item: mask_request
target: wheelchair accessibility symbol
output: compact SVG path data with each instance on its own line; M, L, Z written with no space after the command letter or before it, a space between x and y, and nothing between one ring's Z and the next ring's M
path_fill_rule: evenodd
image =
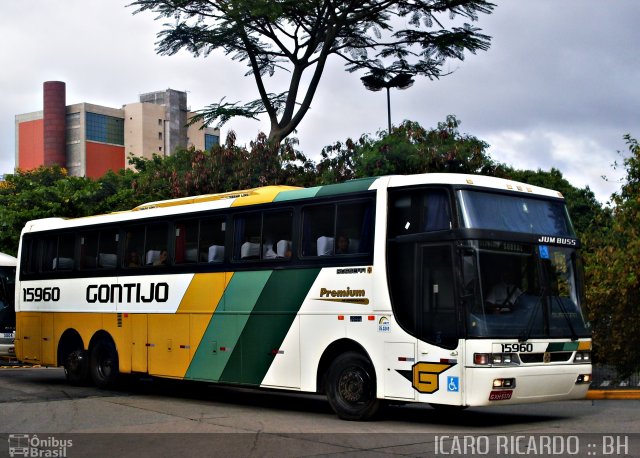
M447 378L447 391L450 392L459 392L459 377L449 376Z

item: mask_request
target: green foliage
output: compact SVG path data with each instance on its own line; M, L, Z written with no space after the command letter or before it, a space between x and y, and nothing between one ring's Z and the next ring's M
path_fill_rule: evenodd
M132 199L123 188L123 184L127 182L125 171L118 175L112 173L107 175L101 181L95 181L88 178L67 176L66 169L56 167L42 167L29 171L18 170L15 174L6 175L4 182L0 183L0 251L15 254L17 250L20 232L28 220L52 217L80 217L120 209Z
M321 161L318 166L320 183L339 182L354 178L395 174L435 173L439 172L481 174L497 176L504 176L507 170L505 166L494 161L486 154L488 144L472 136L460 133L458 129L461 122L451 115L434 129L426 130L416 122L406 121L398 127L392 129L391 136L380 131L375 139L364 134L356 143L349 139L345 144L339 143L324 148Z
M131 158L130 162L139 172L133 183L136 195L151 201L205 194L218 193L269 185L307 185L313 182L313 164L301 153L295 150L295 140L287 139L280 144L269 141L265 134L261 133L256 140L251 142L248 149L236 145L234 132L230 132L224 145L216 145L209 151L200 151L192 148L179 150L174 155L167 157L155 156L151 159Z
M310 107L329 56L336 56L344 60L347 72L365 71L372 75L383 76L390 74L422 75L432 79L441 76L441 68L448 59L464 60L464 53L489 49L490 37L465 21L476 22L481 14L491 14L495 5L485 0L365 0L354 2L335 2L327 0L235 0L229 1L177 0L135 0L130 6L136 8L134 14L147 11L156 13L156 19L170 19L158 36L157 53L171 56L184 49L198 57L219 50L248 66L248 74L254 77L260 98L244 104L220 101L199 112L193 121L217 122L219 126L237 115L255 119L259 114L266 113L270 121L269 139L278 142L292 133L304 117ZM288 73L289 81L285 91L274 93L267 91L265 77L274 75L278 69Z
M637 140L626 134L626 139L630 154L623 162L627 174L620 192L613 195L611 201L613 208L612 214L603 216L596 220L601 230L590 233L586 241L590 248L585 254L587 263L587 293L588 315L593 327L593 335L596 354L600 362L615 365L621 378L640 370L640 325L640 148Z

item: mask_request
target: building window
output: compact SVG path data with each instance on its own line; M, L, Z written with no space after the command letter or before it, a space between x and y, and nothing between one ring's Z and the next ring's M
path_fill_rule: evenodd
M159 132L158 135L158 139L161 140L162 140L162 132Z
M158 125L161 126L162 124L162 119L158 119Z
M87 140L120 145L124 145L124 119L88 112L86 114L86 134Z
M205 150L210 150L214 145L218 145L219 143L219 136L215 135L205 134Z

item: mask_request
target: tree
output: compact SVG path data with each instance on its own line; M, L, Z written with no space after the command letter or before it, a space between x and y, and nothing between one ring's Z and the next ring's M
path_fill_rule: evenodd
M587 295L588 315L593 327L594 348L599 361L613 365L617 368L619 376L623 378L640 369L640 354L637 350L640 346L640 227L638 223L640 219L640 145L636 139L625 135L630 154L623 162L627 174L620 192L613 195L611 199L613 206L612 216L595 222L601 229L590 234L587 245L592 247L586 252Z
M240 116L256 119L258 115L266 113L270 121L269 139L278 142L294 131L309 109L328 59L331 55L343 58L348 72L364 71L377 76L392 74L422 75L431 79L441 77L441 68L447 59L464 59L464 51L488 50L490 38L468 23L447 29L444 24L446 18L457 24L460 20L477 21L479 13L490 14L495 5L485 0L370 0L356 1L322 0L137 0L130 4L136 8L134 14L146 11L156 12L159 18L169 18L174 21L158 34L157 52L164 55L173 55L184 49L198 57L219 49L234 59L247 64L249 69L246 75L254 76L260 98L243 105L221 101L202 110L191 122L203 120L207 125L217 120L219 127L233 117ZM278 69L289 72L289 83L285 92L273 93L267 90L265 77L274 75Z
M314 183L314 164L295 149L296 139L286 139L278 145L268 141L267 136L262 132L247 148L236 145L236 135L230 131L224 144L215 146L209 151L201 151L194 148L178 150L174 155L167 157L155 156L151 159L131 157L130 162L139 171L133 182L136 198L151 201L190 196L225 192L271 185L307 186Z
M459 133L460 122L454 115L449 115L444 122L439 122L436 128L427 130L416 122L406 121L392 130L391 135L381 131L375 139L365 134L356 142L350 139L343 143L339 142L323 149L322 158L317 167L320 184L344 181L348 179L396 174L434 173L439 172L481 174L499 176L505 176L508 169L503 165L495 162L486 154L487 143L473 136Z
M5 181L0 182L0 251L12 254L17 252L20 234L26 222L31 220L52 217L75 218L121 210L130 209L143 202L137 201L130 183L135 172L123 169L119 173L109 172L98 180L82 177L67 176L67 170L58 166L48 167L42 166L36 169L26 171L20 170L5 176Z

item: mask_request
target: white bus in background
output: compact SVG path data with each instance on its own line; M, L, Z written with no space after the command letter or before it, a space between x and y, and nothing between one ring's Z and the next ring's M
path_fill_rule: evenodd
M15 328L16 322L14 305L15 275L17 259L14 257L0 252L0 357L11 357L15 356L14 342L15 336Z

